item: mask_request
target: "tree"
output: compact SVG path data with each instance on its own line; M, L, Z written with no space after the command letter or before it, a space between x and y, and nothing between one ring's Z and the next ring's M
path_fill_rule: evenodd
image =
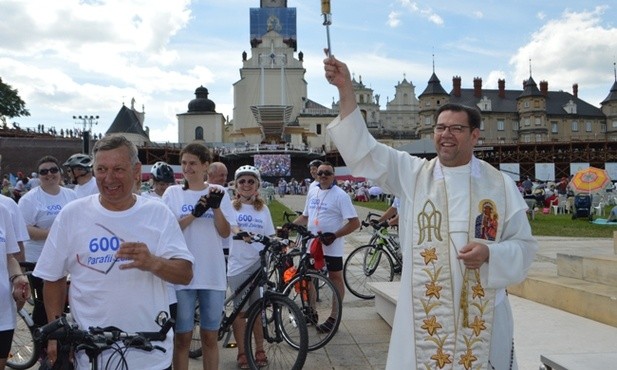
M30 116L29 111L25 107L25 102L19 97L17 89L13 89L10 85L3 83L0 77L0 119L6 126L6 117L12 118L16 117L25 116Z

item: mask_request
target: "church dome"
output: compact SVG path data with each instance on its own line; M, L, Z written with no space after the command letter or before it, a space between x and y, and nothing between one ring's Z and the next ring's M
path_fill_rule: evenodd
M195 90L195 94L196 98L190 101L188 105L188 112L210 112L215 113L215 104L212 100L208 99L208 91L205 87L201 86Z

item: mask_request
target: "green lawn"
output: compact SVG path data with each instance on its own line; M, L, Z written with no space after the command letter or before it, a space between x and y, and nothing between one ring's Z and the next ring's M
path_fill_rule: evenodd
M590 222L585 218L579 218L572 220L571 214L543 214L537 212L535 219L530 221L533 235L542 236L586 237L605 237L613 238L613 231L617 231L617 227L611 226L597 225ZM609 207L608 212L611 212Z
M551 214L544 214L537 212L534 220L530 221L533 235L540 236L588 237L592 237L613 238L613 231L617 231L617 227L592 224L586 219L572 219L570 214L561 214L557 215ZM283 211L294 212L275 200L269 206L274 222L275 226L279 226L285 223L283 216ZM386 202L373 200L369 202L353 202L357 205L381 211L385 211L388 207ZM611 206L608 206L605 210L605 216L610 212Z
M287 222L284 218L284 212L292 213L296 211L290 209L278 201L276 200L272 200L268 207L272 216L275 227L282 226L286 222Z

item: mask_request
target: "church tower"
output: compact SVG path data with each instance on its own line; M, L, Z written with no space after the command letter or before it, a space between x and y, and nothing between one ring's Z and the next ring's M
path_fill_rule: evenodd
M426 89L418 96L419 102L419 124L417 129L417 133L420 138L433 138L433 128L436 123L434 120L434 116L437 110L443 105L449 102L449 98L450 96L442 86L435 72L434 62L433 65L433 72L428 82Z
M196 141L203 142L203 144L210 143L222 143L225 121L225 119L223 115L215 111L215 103L208 98L208 89L203 86L199 86L195 91L195 98L188 103L188 111L185 113L177 114L179 134L179 143L190 143Z
M607 140L612 141L617 141L617 70L614 63L614 68L615 80L613 84L607 97L600 103L602 111L606 117L606 134Z
M234 142L247 142L251 144L267 143L265 144L282 143L287 135L286 128L290 123L295 122L307 97L307 84L304 78L305 72L301 51L296 59L294 54L297 49L296 26L296 8L287 8L287 2L283 0L261 0L260 8L250 8L250 42L251 48L250 57L245 51L242 55L242 67L240 71L240 80L234 83L233 131L230 136Z

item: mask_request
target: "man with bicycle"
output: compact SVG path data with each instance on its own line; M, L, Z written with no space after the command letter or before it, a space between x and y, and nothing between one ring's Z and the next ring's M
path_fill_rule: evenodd
M318 166L317 177L318 184L310 189L306 199L304 211L293 223L306 226L313 234L321 234L320 241L322 245L323 255L330 280L332 281L340 295L342 302L345 290L342 271L343 267L344 237L360 227L360 223L356 210L347 193L336 185L333 166L328 162L323 162ZM324 333L329 332L333 329L335 321L335 311L325 322L317 326L317 330ZM314 258L318 258L312 247L311 252Z
M162 203L133 194L134 184L141 179L141 169L136 146L121 135L109 135L98 141L93 150L95 179L100 193L78 199L66 205L55 219L34 272L36 276L44 280L44 302L50 322L63 313L67 291L67 275L71 277L68 297L72 316L80 328L115 326L126 332L159 331L155 319L160 312L170 310L166 283L188 284L193 276L193 257L188 250L178 223L169 209ZM97 359L99 368L166 369L171 366L173 335L167 335L166 340L155 344L165 349L149 352L133 349L116 348L104 351ZM89 369L88 359L83 350L75 353L78 369ZM52 365L57 357L56 341L50 340L47 354Z
M377 142L370 134L358 107L350 73L346 65L332 56L324 60L326 79L338 88L340 114L328 127L329 134L354 175L366 177L376 182L386 191L400 198L401 245L403 249L404 263L387 364L387 369L436 368L451 367L509 369L517 369L513 343L513 321L505 288L524 279L538 249L537 241L533 238L526 216L526 205L512 180L506 175L473 156L473 149L480 136L481 114L476 108L455 104L438 105L434 120L434 142L438 157L430 161L409 155ZM484 238L475 225L476 217L482 214L487 203L494 210L495 238Z

